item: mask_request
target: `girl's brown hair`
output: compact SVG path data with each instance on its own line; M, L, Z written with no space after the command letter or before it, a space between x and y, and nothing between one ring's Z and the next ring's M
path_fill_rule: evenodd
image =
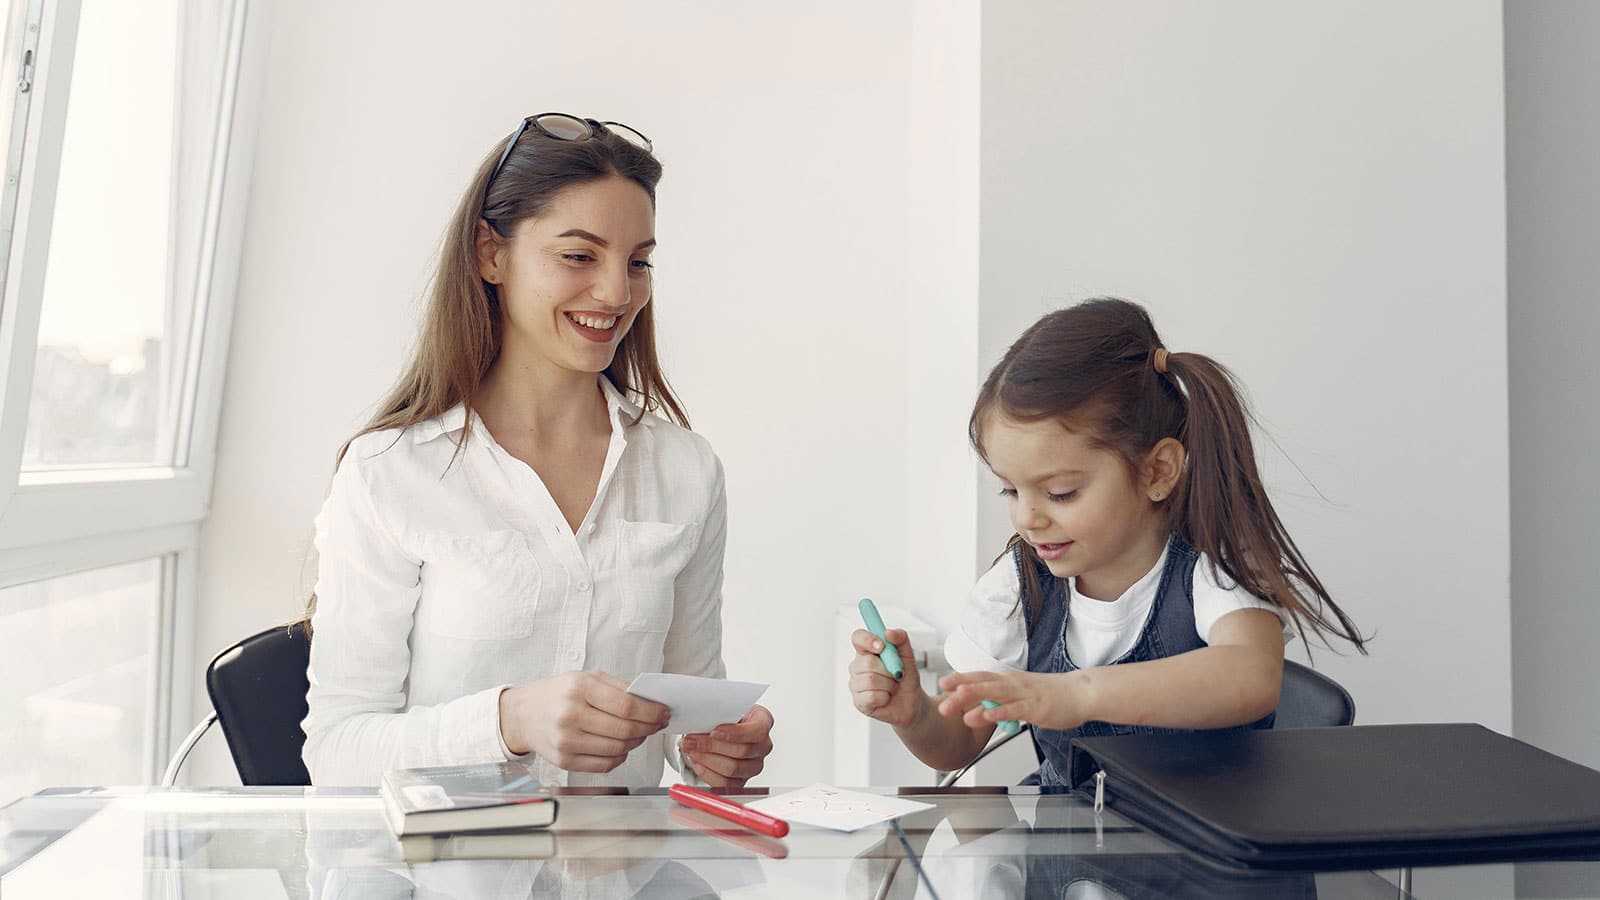
M1147 311L1135 303L1115 298L1098 298L1045 315L1013 344L982 385L969 422L969 438L983 457L983 425L993 413L1021 423L1054 419L1088 437L1096 446L1118 453L1132 474L1157 442L1174 437L1186 450L1186 462L1172 493L1161 501L1171 529L1208 557L1213 568L1250 593L1288 612L1303 642L1309 626L1326 646L1330 636L1343 638L1365 653L1365 639L1309 566L1271 504L1258 471L1250 433L1251 420L1231 372L1201 353L1166 353L1165 374L1156 371L1155 352L1164 348ZM1041 562L1034 548L1014 533L1005 552L1021 552L1022 600L1035 614L1042 603Z
M476 250L479 221L487 222L497 239L510 239L521 222L544 214L561 191L612 176L624 177L645 189L653 206L663 167L650 152L601 128L583 141L558 140L530 128L524 130L498 173L493 171L505 144L502 140L488 152L462 195L446 230L416 348L408 366L369 422L340 446L335 462L340 464L352 443L364 434L391 429L403 430L462 405L469 414L455 449L458 455L468 439L480 384L501 351L503 326L497 288L480 278ZM653 302L647 302L635 317L604 374L620 392L639 401L640 417L657 410L684 427L689 427L687 415L660 368L654 339ZM303 619L309 632L317 597L310 595Z

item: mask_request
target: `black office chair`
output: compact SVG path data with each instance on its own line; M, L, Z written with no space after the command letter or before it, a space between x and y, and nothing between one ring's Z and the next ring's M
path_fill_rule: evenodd
M1279 729L1347 726L1353 723L1355 715L1355 704L1350 694L1333 679L1305 665L1285 659L1282 688L1273 727Z
M248 637L220 653L207 667L206 685L214 709L188 736L170 762L161 784L172 785L185 758L213 722L219 722L243 785L307 786L311 781L301 755L305 737L300 724L307 714L308 669L310 641L302 622L277 626Z
M1355 706L1352 696L1334 680L1302 664L1286 659L1283 665L1283 678L1279 702L1274 720L1274 729L1347 726L1354 722ZM1019 735L1028 734L1031 741L1031 728L1025 726L1017 732L1010 734L999 733L972 761L958 770L945 774L939 781L939 787L951 786L977 763ZM1042 758L1036 744L1035 753Z

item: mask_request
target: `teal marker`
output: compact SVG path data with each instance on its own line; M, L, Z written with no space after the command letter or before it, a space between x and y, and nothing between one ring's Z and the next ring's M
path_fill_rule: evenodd
M1003 720L997 723L999 729L1004 733L1009 734L1016 734L1020 729L1020 724L1015 720ZM1000 704L991 700L981 700L981 705L986 709L992 709L997 708Z
M868 598L863 598L858 604L860 612L868 630L883 642L883 648L878 655L890 675L898 680L904 673L903 663L894 644L887 639L885 625L874 603Z

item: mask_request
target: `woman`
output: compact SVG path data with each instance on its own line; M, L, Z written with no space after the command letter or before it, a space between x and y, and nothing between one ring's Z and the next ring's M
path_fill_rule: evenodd
M341 449L336 475L316 527L319 556L304 759L316 784L373 784L390 768L528 759L546 785L657 785L669 747L659 735L668 717L665 708L625 693L629 679L652 670L722 678L720 604L726 517L722 467L706 441L692 432L657 363L653 333L651 259L659 166L648 140L627 126L553 113L528 118L480 167L450 222L415 358L374 419ZM678 747L706 783L735 788L760 771L771 746L771 713L758 705L741 722L682 739Z

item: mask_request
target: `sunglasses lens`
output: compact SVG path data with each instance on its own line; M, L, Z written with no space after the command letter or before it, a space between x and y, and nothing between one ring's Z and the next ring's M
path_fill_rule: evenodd
M542 131L558 139L573 141L584 140L592 135L591 129L587 122L572 116L561 114L550 114L536 118L536 123Z
M651 142L643 135L628 126L613 122L604 123L607 130L647 152L651 152L652 148Z

